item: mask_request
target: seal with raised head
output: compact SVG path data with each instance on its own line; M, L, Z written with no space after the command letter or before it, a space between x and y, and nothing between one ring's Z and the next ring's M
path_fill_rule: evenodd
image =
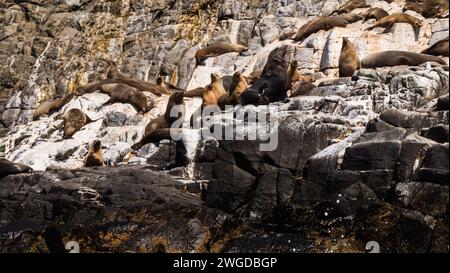
M447 36L447 37L433 44L433 45L426 49L421 52L423 54L425 54L437 56L444 56L448 57L449 55L449 36Z
M349 13L355 9L358 8L366 8L371 6L367 4L365 0L350 0L340 7L336 12L336 13L341 14L345 13Z
M375 8L371 8L359 14L364 17L362 21L366 21L370 19L376 19L377 21L385 17L389 16L389 13L383 9L378 7L373 7Z
M71 100L74 96L72 93L67 93L60 98L59 99L42 102L35 110L33 113L32 118L33 120L37 120L40 116L45 115L49 115L60 110L63 106Z
M416 66L421 64L425 62L436 62L445 65L446 63L445 61L436 56L405 51L385 51L369 55L361 60L361 68L367 68L386 67L402 65Z
M164 80L160 75L156 80L156 84L170 91L172 90L177 91L184 91L184 90L168 82L164 81Z
M23 173L29 173L33 171L34 170L30 167L26 165L19 163L15 163L3 158L0 158L0 180L5 177L9 175Z
M354 13L349 13L349 14L334 16L319 16L309 21L298 29L294 38L294 41L300 41L321 30L329 30L335 27L346 27L346 25L359 21L363 18L361 15Z
M216 73L212 73L211 76L211 83L210 85L212 86L214 94L216 97L216 99L220 98L222 96L227 94L227 93L223 85L222 78Z
M100 140L95 140L89 145L89 150L84 162L84 166L87 167L104 166L103 156L102 151L102 145Z
M360 68L360 60L357 52L355 48L351 42L345 37L344 36L341 51L339 59L339 77L351 77L354 73L354 72Z
M244 91L248 88L248 84L246 79L241 73L237 72L233 74L233 78L231 83L229 92L225 95L224 95L219 98L218 99L217 103L222 110L224 110L226 105L229 105L234 106L240 103L240 97L243 91Z
M301 75L299 71L298 70L298 62L295 60L294 60L290 62L290 63L287 70L287 79L286 90L292 89L291 88L293 84L301 79Z
M197 65L201 65L207 58L212 57L220 56L220 55L232 52L236 52L240 54L243 52L248 50L248 47L243 45L223 42L218 42L201 49L197 50L196 54L195 52L195 57Z
M380 27L385 28L384 34L385 33L389 32L392 27L397 23L407 23L411 25L412 27L417 29L421 27L424 23L419 19L415 17L405 13L394 13L390 15L389 15L378 20L370 27L366 28L366 30L371 30L377 27Z

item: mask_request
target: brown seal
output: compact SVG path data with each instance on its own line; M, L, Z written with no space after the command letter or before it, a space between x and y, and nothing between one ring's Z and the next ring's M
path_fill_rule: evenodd
M226 105L237 106L240 102L240 97L242 93L243 92L248 88L248 84L246 79L241 73L237 72L233 75L229 92L219 98L218 97L217 103L222 110L224 110Z
M427 0L421 1L411 0L407 0L403 8L403 11L410 10L412 10L420 14L426 18L439 17L444 17L446 12L448 12L449 8L449 1L447 0Z
M217 100L219 98L222 96L227 94L223 86L222 79L218 74L214 73L212 73L211 76L211 83L210 85L212 86L214 95L215 95Z
M361 13L360 15L364 17L363 21L366 21L370 19L376 19L377 21L385 17L389 16L389 13L387 12L383 9L378 7L373 7L375 8L371 8Z
M361 68L367 68L386 67L402 65L416 66L421 64L425 62L436 62L440 64L446 64L446 62L438 57L430 55L423 54L410 52L406 51L386 51L372 54L362 59L361 64Z
M420 28L423 24L421 20L415 17L405 13L394 13L392 14L382 18L374 23L375 24L370 27L366 28L366 30L371 30L377 27L380 27L385 28L384 34L385 33L389 32L392 27L397 23L406 23L410 24L413 28Z
M156 79L156 84L168 90L183 91L185 91L184 90L168 82L164 81L164 80L161 76Z
M67 113L58 115L55 119L60 119L61 117L64 121L63 126L64 126L64 130L63 134L64 138L68 138L70 137L77 132L85 125L93 121L81 110L76 108L74 109L70 109Z
M360 68L360 60L357 52L355 48L351 42L346 38L344 36L341 51L339 59L339 77L351 77L354 73L354 72Z
M186 97L202 97L203 93L205 89L204 87L200 87L190 90L184 92L183 96Z
M435 43L433 45L426 49L421 52L423 54L433 55L438 56L444 56L448 57L449 55L449 36L446 37L446 38Z
M177 117L171 117L170 114L174 106L178 106L182 107L178 110L185 112L185 106L183 98L183 92L177 91L179 92L173 92L170 96L166 108L165 113L154 119L149 122L146 126L144 131L144 135L141 140L133 145L132 148L135 150L140 149L144 145L148 143L153 142L153 135L151 135L153 131L161 129L168 128L172 127L173 122L174 122L181 117L183 113L179 112Z
M316 88L317 86L311 82L305 81L302 80L294 84L291 90L291 92L290 97L294 97L308 95L312 89Z
M355 9L358 8L366 8L371 6L367 4L365 0L350 0L340 7L336 12L336 13L341 14L345 13L349 13Z
M114 83L112 84L106 84L102 85L100 91L101 91L109 95L111 98L109 102L113 103L117 102L124 103L128 103L135 107L138 111L147 112L153 108L154 104L149 98L135 88L125 84L119 83Z
M334 16L319 16L309 21L301 27L298 30L294 38L294 41L300 41L321 30L329 30L335 27L346 27L346 25L359 21L363 18L361 15L354 13L349 13L349 14Z
M248 50L248 47L239 44L235 44L223 42L217 42L203 49L199 49L195 54L197 65L201 65L207 58L211 57L215 57L224 54L232 52L238 52L239 54L243 52Z
M84 166L87 167L104 166L102 151L102 145L100 140L94 140L91 144L89 148L89 150L84 162Z
M287 81L286 90L292 89L291 88L293 84L301 79L301 75L299 71L298 70L298 62L295 60L293 60L289 65L287 71Z
M26 165L19 163L15 163L3 158L0 158L0 180L5 177L9 175L23 173L29 173L33 171L34 170L30 167Z
M33 113L32 118L33 120L37 120L40 116L45 115L45 114L50 115L55 112L59 111L63 106L71 100L74 96L72 93L67 93L60 98L55 100L47 101L46 101L42 103L37 107Z

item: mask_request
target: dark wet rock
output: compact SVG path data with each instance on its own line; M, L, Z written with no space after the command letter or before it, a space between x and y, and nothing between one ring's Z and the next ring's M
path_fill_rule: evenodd
M441 143L449 142L449 126L447 125L438 125L424 130L423 135L427 138L435 141Z
M176 189L177 182L169 176L139 167L117 167L113 169L105 167L91 170L83 169L70 171L68 177L66 171L42 172L9 176L0 181L0 191L1 223L0 230L1 252L33 252L37 251L48 252L55 249L48 241L57 240L60 245L72 240L79 242L82 252L102 251L115 252L119 251L150 252L160 243L168 252L176 252L205 251L216 219L222 217L229 217L225 213L204 207L201 200L196 196L184 193ZM15 239L7 239L13 235ZM55 232L48 232L51 228Z

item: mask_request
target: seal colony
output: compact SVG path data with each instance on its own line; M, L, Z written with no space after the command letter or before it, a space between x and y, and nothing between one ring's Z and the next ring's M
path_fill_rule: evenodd
M103 59L109 66L105 79L81 86L74 92L67 92L62 97L43 102L34 110L33 120L59 111L76 96L98 91L106 94L111 98L107 103L129 103L143 116L154 107L155 102L146 93L151 93L155 96L169 96L165 113L151 120L143 129L143 137L132 146L132 150L138 150L146 144L151 143L157 144L162 140L171 140L173 134L178 132L179 128L171 128L177 117L171 117L170 112L176 106L184 107L184 98L198 97L202 99L202 104L198 111L207 106L217 106L224 110L227 105L259 105L285 101L289 97L307 95L318 86L315 76L302 74L299 69L300 60L286 58L292 55L288 46L280 46L271 51L263 70L255 70L245 77L241 71L236 71L231 75L210 74L211 82L205 86L186 91L171 83L165 81L163 77L157 77L154 83L134 78L121 72L114 61ZM378 35L377 28L384 28L383 33L389 32L396 23L406 23L417 29L421 29L425 21L405 12L412 9L426 18L441 18L448 9L448 0L427 0L419 1L407 0L402 12L390 13L382 8L370 5L364 0L351 0L345 3L329 16L318 16L309 20L295 31L285 33L279 36L279 40L291 39L294 43L302 44L308 37L320 31L326 31L336 28L343 28L361 20L368 21L369 26L365 29ZM439 65L448 65L440 56L449 57L448 37L434 43L420 52L394 51L374 52L365 56L358 56L358 51L354 44L357 37L343 37L338 63L339 77L351 77L361 68L374 68L404 65L414 66L427 62L432 62ZM223 42L215 42L203 48L198 47L192 57L192 61L196 66L203 65L208 58L233 52L240 54L250 49L247 45ZM63 120L63 138L70 138L87 124L93 121L80 109L67 109L56 117ZM85 160L85 167L103 166L102 147L100 139L89 144L89 150ZM1 174L26 172L30 170L25 166L0 159ZM187 162L186 149L181 139L176 142L176 161L174 166L181 166Z

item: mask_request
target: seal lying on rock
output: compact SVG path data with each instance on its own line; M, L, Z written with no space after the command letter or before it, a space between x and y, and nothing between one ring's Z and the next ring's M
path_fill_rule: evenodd
M60 110L63 106L69 102L74 96L72 93L67 93L60 98L55 100L47 101L46 101L42 103L37 107L33 113L32 118L34 120L36 120L41 116L46 114L49 115Z
M85 125L91 122L93 122L86 114L79 109L70 109L67 113L56 116L55 119L63 119L64 121L63 125L64 127L64 131L63 135L65 139L70 137L77 132Z
M446 37L446 38L435 43L433 45L426 49L421 52L423 54L433 55L438 56L449 56L449 36Z
M371 8L366 11L362 12L360 15L364 17L363 22L368 20L371 19L376 19L377 21L385 17L389 16L389 13L383 9L378 7L373 7L375 8Z
M423 23L421 20L415 17L405 13L394 13L392 14L382 18L374 23L375 24L370 27L366 28L366 30L371 30L377 27L380 27L385 28L384 34L390 31L394 24L399 23L407 23L411 25L412 27L417 29L421 27Z
M0 180L9 175L23 173L29 173L33 171L34 170L30 167L26 165L19 163L15 163L3 158L0 158Z
M336 12L336 13L340 14L345 13L349 13L355 9L358 8L366 8L371 6L367 4L365 0L350 0L340 7Z
M372 54L364 58L361 62L361 68L367 68L386 67L402 65L416 66L421 64L425 62L436 62L445 66L446 62L438 57L430 55L423 54L410 52L406 51L386 51Z
M339 77L351 77L354 73L354 72L360 68L360 60L356 50L352 43L346 38L344 36L343 40L342 47L339 59Z
M102 151L102 145L100 140L94 140L91 144L87 155L85 159L84 165L85 167L104 166Z
M439 17L444 17L444 15L449 9L449 1L447 0L427 0L421 1L411 0L407 0L403 9L403 11L410 10L412 10L420 14L426 18Z
M124 103L128 103L135 107L139 111L143 112L143 113L147 112L153 108L154 104L150 99L141 92L135 88L126 84L120 83L106 83L96 86L95 88L91 87L84 87L80 88L78 93L81 94L88 92L86 91L98 90L109 95L111 97L109 102L112 103L119 102Z
M203 49L199 49L195 54L196 61L197 65L201 65L207 58L211 57L215 57L224 54L232 52L237 52L240 54L243 52L248 50L248 47L239 44L235 44L223 42L217 42Z
M184 90L172 84L165 81L164 80L162 77L158 77L156 80L156 84L164 88L164 89L178 91L184 91Z
M346 25L359 21L363 18L361 15L353 13L343 15L335 16L319 16L309 21L298 29L294 38L294 41L300 41L321 30L329 30L335 27L346 27Z

